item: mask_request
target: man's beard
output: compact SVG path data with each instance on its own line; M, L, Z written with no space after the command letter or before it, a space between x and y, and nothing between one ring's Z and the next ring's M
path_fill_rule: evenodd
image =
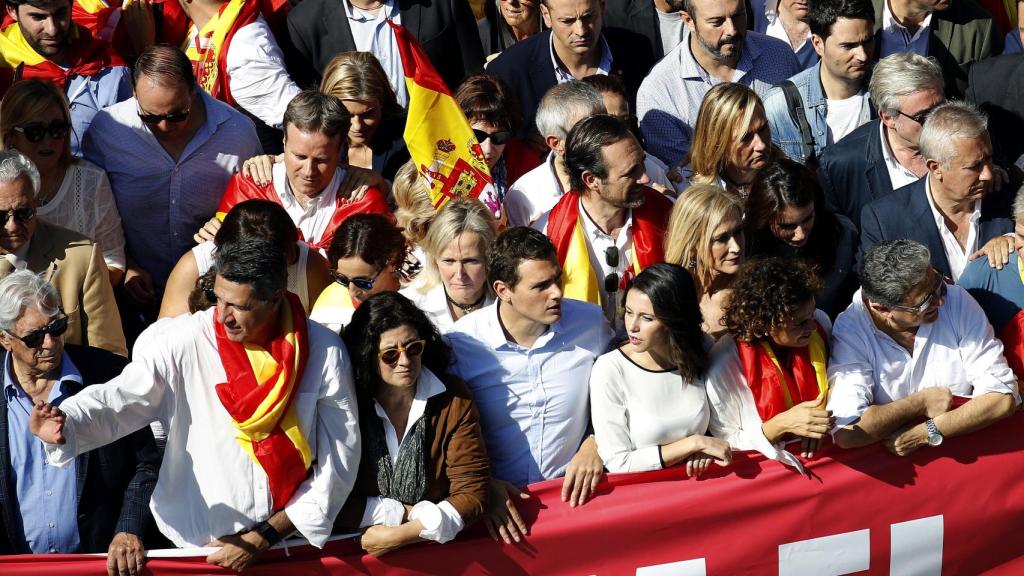
M700 32L693 32L697 40L701 45L716 61L725 62L737 61L740 57L745 35L738 34L734 36L727 42L713 46L705 41ZM735 51L731 54L724 54L721 49L727 45L735 46Z

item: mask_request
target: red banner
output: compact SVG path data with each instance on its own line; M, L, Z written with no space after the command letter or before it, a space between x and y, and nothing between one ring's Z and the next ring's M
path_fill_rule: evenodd
M1024 540L1019 536L1024 517L1024 415L1020 414L968 437L949 439L939 448L924 448L907 458L894 457L878 446L849 451L831 448L807 466L807 477L758 455L738 454L733 465L697 480L686 478L680 468L645 474L612 475L599 487L597 498L574 510L560 501L560 481L532 485L532 497L522 507L531 524L530 536L520 545L495 544L479 526L449 544L418 544L378 559L362 555L352 540L332 542L323 551L304 546L270 552L245 574L465 574L526 575L541 574L671 576L743 574L1024 574ZM16 556L0 558L0 572L6 576L25 574L102 574L106 566L102 556ZM147 567L155 574L226 574L201 558L151 559Z

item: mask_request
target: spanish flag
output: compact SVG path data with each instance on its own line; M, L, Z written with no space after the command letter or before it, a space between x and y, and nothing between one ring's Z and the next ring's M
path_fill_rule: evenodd
M39 78L53 82L63 89L71 76L94 76L101 73L104 69L114 66L124 66L125 62L113 51L108 43L93 37L90 30L74 23L69 33L70 42L67 53L68 66L63 68L45 58L34 50L24 37L18 23L12 22L3 28L0 35L0 66L16 69L15 79Z
M434 208L439 209L451 198L478 198L500 219L502 210L482 150L462 110L414 37L403 27L388 21L396 36L409 94L408 113L404 136L410 155L417 166L419 173L429 187Z

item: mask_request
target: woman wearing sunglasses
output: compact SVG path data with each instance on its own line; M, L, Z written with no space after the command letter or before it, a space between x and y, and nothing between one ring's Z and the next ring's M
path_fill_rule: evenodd
M123 275L126 264L124 235L119 214L106 173L94 164L72 156L69 132L71 128L70 115L63 93L53 83L37 79L28 79L14 83L0 103L0 148L17 150L28 157L37 167L41 175L40 190L36 198L36 216L45 221L80 233L93 239L100 246L113 285L118 285Z
M310 314L311 319L339 333L348 323L356 309L369 297L380 292L391 292L399 290L404 272L404 264L408 250L405 238L400 230L387 217L377 214L357 214L346 220L337 230L327 253L333 283L326 287L317 299Z
M769 258L746 263L733 284L733 293L723 318L729 332L713 349L707 388L711 409L710 433L728 441L733 450L758 450L767 457L803 470L795 456L783 448L784 443L799 441L799 453L808 458L818 449L821 440L834 424L834 417L825 408L828 393L827 364L829 354L831 323L826 315L816 308L815 296L822 284L810 266L800 259Z
M418 541L448 542L483 513L489 479L489 466L479 423L479 415L466 385L447 373L451 351L429 319L409 300L397 293L380 293L368 299L353 315L343 337L351 358L359 412L362 453L356 483L335 523L335 532L364 531L359 544L370 554L378 556Z

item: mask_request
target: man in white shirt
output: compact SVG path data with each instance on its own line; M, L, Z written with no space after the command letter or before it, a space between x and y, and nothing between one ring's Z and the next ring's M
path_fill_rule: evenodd
M593 492L604 470L593 436L589 432L589 377L593 362L606 351L613 335L598 306L562 298L561 271L552 243L537 230L515 226L497 238L487 257L488 281L493 285L497 298L494 304L461 318L449 334L454 357L452 373L467 383L478 407L493 478L485 521L496 540L499 534L506 542L519 541L527 529L512 500L526 497L516 488L565 475L562 498L573 505L582 504Z
M927 175L920 180L872 202L863 211L861 219L861 253L880 240L905 238L912 239L928 247L932 255L932 264L942 275L958 280L972 255L985 244L1001 245L1010 251L1011 239L1002 236L1013 232L1014 224L1010 217L1012 199L1007 190L992 192L994 173L991 142L988 134L986 118L971 104L953 101L938 106L929 116L920 134L920 149L928 170ZM992 246L985 246L986 254Z
M849 448L884 441L888 449L896 455L906 455L921 447L941 445L943 438L962 435L989 425L1011 414L1020 402L1016 378L1004 360L1003 349L980 307L961 287L948 284L931 265L928 248L911 240L892 240L878 243L867 252L861 272L862 285L849 308L838 316L833 332L833 344L828 369L830 385L828 408L836 416L837 426L832 435L839 446ZM960 406L952 407L953 396L970 398Z
M325 544L336 516L352 488L358 468L360 443L355 396L346 350L336 335L307 319L297 298L286 292L285 256L280 247L262 238L248 238L219 247L216 255L217 273L210 295L217 303L214 309L162 321L140 335L132 360L121 375L104 385L92 386L56 407L39 402L33 410L29 428L44 441L51 464L68 464L77 454L102 446L158 420L167 431L165 454L150 505L159 529L178 547L220 546L206 561L240 572L270 546L295 531L318 548Z

